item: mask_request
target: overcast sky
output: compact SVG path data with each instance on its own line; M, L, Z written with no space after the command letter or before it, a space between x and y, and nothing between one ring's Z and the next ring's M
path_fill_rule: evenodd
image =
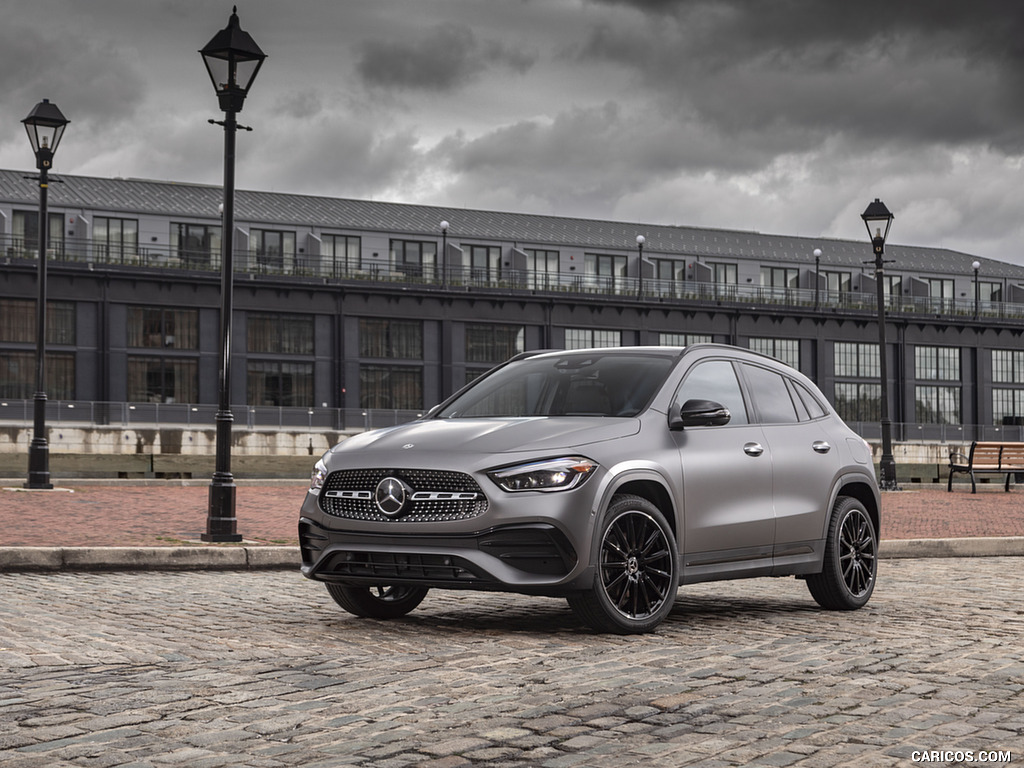
M239 20L268 56L238 120L255 131L238 133L238 188L650 223L677 224L803 236L867 239L860 213L877 196L896 214L889 242L940 247L1024 265L1024 4L1014 0L516 0L239 0ZM0 0L0 168L32 170L34 161L21 121L41 98L50 98L71 121L54 161L55 172L221 184L224 132L206 120L222 117L198 50L226 25L233 3L188 0Z

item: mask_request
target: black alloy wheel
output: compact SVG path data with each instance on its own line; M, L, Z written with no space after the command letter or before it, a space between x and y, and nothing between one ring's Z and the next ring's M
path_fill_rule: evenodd
M835 504L827 538L822 573L807 577L807 586L812 596L821 607L833 610L854 610L867 604L876 583L878 559L878 537L873 521L862 503L852 497L839 497Z
M635 496L618 496L613 499L606 516L599 544L597 571L593 588L570 598L569 603L578 616L595 629L623 634L649 632L661 622L671 610L678 585L678 557L674 534L659 509L648 500Z
M423 587L400 585L385 585L369 587L330 583L326 583L327 590L337 604L351 614L362 617L380 619L398 618L407 614L416 608L426 596L428 589Z

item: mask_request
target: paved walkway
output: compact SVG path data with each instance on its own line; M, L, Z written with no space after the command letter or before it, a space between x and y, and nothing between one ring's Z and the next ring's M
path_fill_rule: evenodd
M67 547L96 546L176 546L196 542L205 530L209 483L180 484L169 481L140 484L129 480L116 485L82 484L60 485L55 491L0 490L0 547L21 546ZM1024 537L1024 486L1004 492L1001 484L981 484L977 494L971 494L968 485L955 485L953 493L947 493L944 486L907 486L905 490L883 494L882 539L940 539L974 537ZM297 518L307 488L306 484L256 484L240 481L236 495L237 530L253 545L297 545ZM10 480L5 487L19 488L23 481Z
M870 605L857 612L817 610L802 582L794 579L764 579L685 586L669 619L654 634L626 637L593 634L575 621L564 601L489 593L434 591L410 616L389 622L356 619L335 607L323 587L291 571L230 572L0 574L0 764L7 768L313 767L418 768L574 768L768 766L815 768L975 764L1014 766L1024 760L1024 615L1024 583L1017 558L886 560Z

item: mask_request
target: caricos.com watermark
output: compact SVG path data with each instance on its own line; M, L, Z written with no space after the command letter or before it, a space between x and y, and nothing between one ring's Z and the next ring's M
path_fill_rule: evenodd
M976 763L994 763L1009 764L1013 761L1011 751L992 750L916 750L911 753L911 760L916 763L928 763L932 764L945 763L959 764Z

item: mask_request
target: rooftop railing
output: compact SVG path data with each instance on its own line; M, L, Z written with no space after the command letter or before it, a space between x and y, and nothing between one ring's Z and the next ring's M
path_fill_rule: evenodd
M234 261L236 273L258 276L304 277L338 281L362 281L424 286L448 290L493 289L513 292L587 294L628 297L643 300L795 307L825 311L877 312L877 299L874 291L847 291L645 278L564 273L547 273L505 268L498 270L485 268L403 264L389 265L360 260L298 254L264 253L247 250L236 253ZM120 267L219 272L221 255L216 247L112 246L89 241L66 238L53 242L48 254L51 261L89 264L90 268ZM968 298L893 295L886 298L887 313L959 317L1024 319L1024 304ZM38 248L31 240L6 235L0 236L0 251L9 260L37 260Z

